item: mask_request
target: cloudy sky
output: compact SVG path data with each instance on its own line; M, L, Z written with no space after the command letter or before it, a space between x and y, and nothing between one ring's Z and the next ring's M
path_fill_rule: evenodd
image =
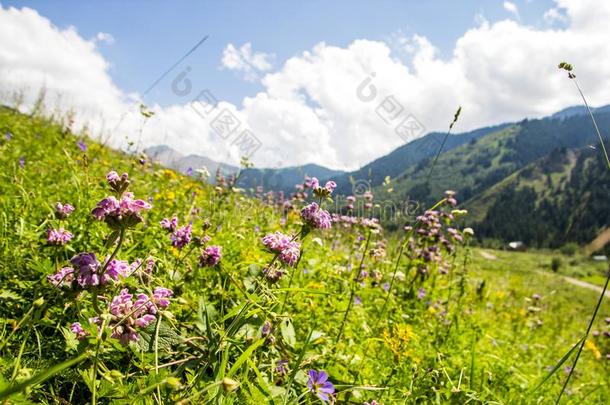
M166 144L185 154L196 153L230 163L238 163L240 155L247 155L259 167L278 167L315 163L338 169L354 169L427 132L446 129L458 105L464 107L457 131L531 117L540 117L580 102L571 83L555 66L564 58L574 65L581 85L594 106L610 103L610 2L604 0L422 1L319 1L299 2L181 2L177 4L144 1L122 2L0 2L0 99L10 105L16 90L26 96L22 108L29 108L42 88L46 89L47 110L77 111L77 125L87 124L93 136L100 137L119 148L131 140L141 147ZM156 114L144 123L137 106L142 102Z

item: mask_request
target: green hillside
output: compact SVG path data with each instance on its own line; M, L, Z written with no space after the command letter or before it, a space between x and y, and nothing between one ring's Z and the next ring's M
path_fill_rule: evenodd
M313 200L292 200L293 210L245 197L227 182L212 186L102 146L85 136L74 135L60 123L0 107L0 403L117 404L311 404L327 402L362 404L431 403L553 403L566 377L566 363L557 363L582 336L598 296L595 291L575 286L547 270L551 255L524 256L471 249L471 233L449 219L450 204L441 202L436 212L410 234L388 233L369 221L358 220L356 225L333 223L330 229L320 211L299 211ZM568 390L569 401L602 404L610 395L608 379L609 326L602 320L610 315L610 306L605 301L593 329L600 333L587 342ZM474 144L483 150L516 135L513 127ZM63 245L52 239L49 231L63 228L74 236ZM55 206L57 202L75 207L69 216ZM175 215L179 227L167 231L170 221ZM274 232L282 232L287 238L275 240Z
M426 159L404 171L389 184L376 189L381 198L396 201L414 200L423 202L422 206L429 206L443 190L454 189L466 207L473 211L468 223L481 225L480 237L508 240L521 240L539 246L558 246L568 241L585 243L610 224L608 216L601 208L604 199L606 172L602 166L599 153L592 149L597 141L588 118L582 114L560 118L549 118L538 120L526 120L515 125L489 134L441 154L431 173L433 158ZM596 115L601 128L610 126L610 113L603 110ZM518 225L506 219L515 217L521 221ZM559 211L569 213L569 220L567 215L556 215Z

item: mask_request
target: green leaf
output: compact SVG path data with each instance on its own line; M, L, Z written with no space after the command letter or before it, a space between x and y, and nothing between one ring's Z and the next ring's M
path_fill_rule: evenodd
M181 342L182 338L172 329L165 323L161 321L157 321L161 323L159 327L158 343L157 345L159 350L163 350ZM148 325L148 327L139 331L139 337L138 341L134 343L139 351L153 352L155 347L155 332L156 322Z
M284 342L291 347L295 347L296 343L295 329L290 319L286 319L281 322L280 327L281 332Z

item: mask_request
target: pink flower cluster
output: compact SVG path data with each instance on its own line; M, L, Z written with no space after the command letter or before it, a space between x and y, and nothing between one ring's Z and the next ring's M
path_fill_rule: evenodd
M208 267L212 267L216 265L220 262L222 255L222 247L213 245L205 248L201 253L199 259L199 263L201 267L207 266Z
M268 234L262 238L262 242L269 251L277 254L280 261L290 266L294 266L300 255L300 250L301 246L300 243L283 234L280 232L274 232L276 233Z
M73 206L69 204L62 204L61 202L57 202L55 205L55 213L57 218L60 219L64 219L68 217L74 210Z
M47 242L51 245L62 246L66 244L73 238L73 234L67 231L63 227L58 229L47 229Z
M160 222L161 227L166 230L170 232L174 232L177 229L178 225L178 218L174 216L171 220L167 218L163 218Z
M71 258L70 263L75 267L65 267L61 269L56 273L47 277L48 282L59 288L64 287L74 287L74 281L80 288L85 288L89 286L97 286L119 281L119 277L128 277L134 269L134 265L130 265L125 261L114 259L107 263L104 270L94 253L81 253Z
M92 211L92 215L98 220L104 220L111 228L118 229L122 227L129 227L143 221L141 214L142 211L151 209L153 207L150 204L140 199L134 199L133 193L127 192L118 200L113 196L108 197L100 201Z
M327 211L319 207L317 203L314 202L304 207L301 211L301 217L305 222L309 226L313 228L324 229L330 229L332 220L331 216Z
M111 188L115 191L120 195L126 190L130 183L128 179L128 173L123 173L120 177L116 171L111 171L106 175L106 179Z
M70 326L70 330L75 334L77 339L81 340L85 339L88 334L83 328L81 324L79 322L75 322Z
M131 341L138 341L139 337L137 329L145 328L156 320L156 316L158 308L167 308L169 305L169 299L173 294L171 290L162 287L158 287L154 290L152 299L145 294L138 294L134 300L133 295L129 293L128 289L122 289L119 294L113 298L110 304L110 311L111 319L109 325L112 331L111 337L119 340L121 344L126 345ZM97 317L92 320L99 326L103 325L101 319Z
M311 188L315 196L322 197L327 197L331 195L334 190L337 186L334 181L327 181L323 188L319 185L319 180L315 177L310 178L306 177L304 185L304 188Z
M179 249L181 249L187 245L191 242L192 235L192 224L188 224L190 225L180 227L174 231L170 237L173 246Z

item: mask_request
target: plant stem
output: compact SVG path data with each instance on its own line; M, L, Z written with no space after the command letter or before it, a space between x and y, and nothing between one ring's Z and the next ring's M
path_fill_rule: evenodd
M608 168L610 169L610 159L608 155L607 151L605 147L604 141L592 112L586 99L576 79L574 77L574 82L577 89L584 103L590 117L592 121L597 134L600 141L601 145Z
M601 293L594 311L592 316L590 320L585 334L583 338L569 374L564 383L555 404L558 404L573 374L582 351L597 314L602 302L610 280L610 270L609 268L605 284L603 289Z
M353 305L353 302L356 289L355 287L356 281L359 277L359 273L362 269L372 234L371 230L369 230L366 242L359 266L354 270L351 280L351 290L347 308L344 314L340 327L339 331L335 340L335 345L339 344L344 328L346 322L350 311Z

